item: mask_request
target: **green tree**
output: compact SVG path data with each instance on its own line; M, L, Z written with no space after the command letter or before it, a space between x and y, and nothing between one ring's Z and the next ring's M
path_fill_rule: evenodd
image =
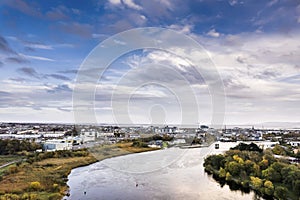
M232 177L230 173L228 172L227 171L225 180L227 181L231 181L232 179Z
M232 176L238 176L241 170L241 166L236 162L234 161L232 161L228 163L226 167L226 170L232 174Z
M267 179L264 183L264 193L270 196L273 194L274 190L274 186L272 182L268 180Z
M287 188L286 188L282 186L279 186L275 187L274 195L277 199L282 200L283 200L287 199L287 195L288 191Z
M262 171L262 176L265 178L274 182L281 182L282 180L281 172L285 165L281 163L277 162L274 163L265 170Z
M286 156L287 154L286 150L281 146L278 144L276 144L272 150L273 153L277 155L281 155Z
M226 176L226 170L225 169L221 167L219 171L219 177L221 178L225 178Z

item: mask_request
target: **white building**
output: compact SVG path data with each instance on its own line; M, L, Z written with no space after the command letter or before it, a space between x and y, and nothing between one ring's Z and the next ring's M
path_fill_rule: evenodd
M72 148L72 140L62 139L52 139L54 140L49 140L45 141L45 143L43 144L43 148L45 151L49 151L66 150L71 150Z

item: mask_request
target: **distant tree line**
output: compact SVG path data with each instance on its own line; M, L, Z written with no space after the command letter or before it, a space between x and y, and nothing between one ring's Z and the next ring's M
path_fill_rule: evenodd
M213 175L214 178L223 184L227 183L230 186L234 188L234 186L239 189L246 191L253 190L259 195L271 199L274 197L277 199L298 199L300 195L300 169L299 165L290 164L274 158L272 152L268 150L264 152L257 146L254 144L246 145L248 144L241 144L236 147L228 151L223 155L212 155L206 158L204 163L205 171Z
M170 141L174 139L174 137L172 136L170 136L166 134L162 136L160 135L154 135L150 137L140 138L137 140L144 142L149 142L155 140Z
M149 137L134 139L133 142L132 146L137 147L141 147L145 148L148 147L148 142L153 141L159 140L164 141L170 141L174 139L174 137L170 136L166 134L162 136L158 135L154 135L150 137Z
M6 139L2 140L0 138L0 155L13 155L23 151L34 151L38 149L41 149L41 145L34 142L31 142L27 140L15 140L17 139L10 140Z

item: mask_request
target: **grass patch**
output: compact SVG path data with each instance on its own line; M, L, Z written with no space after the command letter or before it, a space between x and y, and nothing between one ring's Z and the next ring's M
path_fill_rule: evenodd
M131 142L126 143L119 143L111 145L102 145L95 147L89 151L85 150L81 150L70 152L66 151L51 155L52 157L46 158L45 153L42 153L35 157L44 158L38 161L30 162L23 161L20 165L11 165L0 170L0 175L1 173L5 174L0 182L0 198L10 194L14 195L18 195L21 199L23 195L29 195L32 193L37 196L37 199L45 200L48 199L61 199L65 194L68 188L66 183L68 179L67 178L72 169L90 164L104 159L127 154L156 150L153 148L145 148L133 147ZM69 158L64 156L69 155ZM9 170L12 173L8 173ZM9 199L9 197L4 198Z

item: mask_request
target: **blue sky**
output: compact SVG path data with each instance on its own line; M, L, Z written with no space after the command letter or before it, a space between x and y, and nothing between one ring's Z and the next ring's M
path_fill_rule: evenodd
M239 124L258 123L270 121L285 121L292 122L299 121L300 101L300 2L295 0L273 0L269 1L211 0L112 0L106 1L102 0L80 1L76 0L52 1L1 0L0 5L0 96L0 121L74 122L72 98L77 72L84 60L98 44L116 34L133 28L150 27L158 27L171 29L191 37L205 48L223 80L226 97L226 109L224 122L228 124ZM103 84L98 87L94 102L98 123L115 123L111 106L112 88L116 88L121 77L136 66L142 63L151 64L153 76L144 77L143 81L147 82L160 72L160 63L176 68L189 65L167 53L148 50L140 50L123 55L110 66ZM170 92L156 86L147 86L138 90L130 102L133 123L151 123L151 111L167 123L180 123L178 105ZM191 119L191 124L202 123L209 124L212 112L208 88L199 80L199 83L193 81L193 87L199 98L199 120ZM188 70L185 74L193 73Z

